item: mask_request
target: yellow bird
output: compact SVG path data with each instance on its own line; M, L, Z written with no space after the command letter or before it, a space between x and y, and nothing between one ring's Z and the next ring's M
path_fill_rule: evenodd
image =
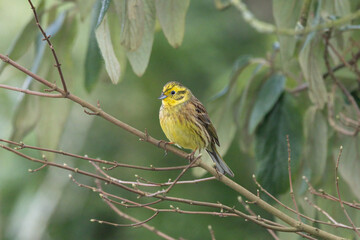
M164 85L160 98L162 102L159 114L160 124L164 133L171 143L174 143L180 147L193 150L193 155L196 150L206 149L212 159L216 165L217 171L223 174L227 174L233 177L234 174L224 161L216 149L216 145L220 146L220 145L216 131L203 104L192 94L190 90L181 84L173 81Z

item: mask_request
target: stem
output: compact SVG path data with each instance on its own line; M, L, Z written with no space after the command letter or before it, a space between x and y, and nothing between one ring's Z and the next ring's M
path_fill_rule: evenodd
M312 0L304 0L303 4L301 9L300 18L299 22L302 27L306 27L310 8Z
M281 28L276 28L276 26L272 24L258 20L248 9L246 5L240 0L231 0L231 4L240 11L245 21L252 27L257 31L263 33L271 33L269 34L275 33L283 35L295 36L298 35L304 35L308 34L312 32L335 27L343 25L355 19L360 18L360 9L341 18L321 24L314 26L308 27L303 29Z

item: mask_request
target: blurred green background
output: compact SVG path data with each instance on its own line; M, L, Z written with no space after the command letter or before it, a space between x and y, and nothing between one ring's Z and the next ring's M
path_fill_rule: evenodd
M224 159L236 175L234 180L256 194L256 188L251 175L258 172L261 165L270 192L275 192L284 203L293 206L288 193L283 194L288 188L286 134L290 134L292 146L294 187L301 211L314 218L328 221L302 200L307 187L300 177L306 174L315 185L335 195L334 180L334 161L340 145L345 144L344 159L349 158L339 169L346 182L359 180L356 171L359 166L359 136L343 138L327 124L326 107L317 107L309 98L307 91L291 95L289 90L308 81L304 67L298 61L318 63L315 69L322 74L325 70L322 53L312 57L311 53L323 51L323 44L315 45L309 55L303 53L316 39L314 35L279 38L286 48L279 48L275 34L260 34L248 25L235 7L217 10L213 1L191 1L186 16L184 40L180 47L174 48L169 44L157 21L149 64L144 75L138 78L127 61L125 72L117 85L112 84L101 61L102 68L90 93L86 90L85 65L94 0L59 1L55 0L33 0L44 28L56 23L48 32L55 31L51 38L60 60L69 91L95 105L99 102L102 109L124 122L142 131L146 129L152 137L166 140L159 125L158 114L161 103L157 98L167 81L178 81L191 89L207 108L218 130ZM70 181L66 170L47 168L32 174L27 169L37 169L39 165L0 149L0 239L160 239L157 235L143 228L116 227L90 222L92 218L122 224L131 223L116 215L97 194ZM49 99L26 95L0 88L0 139L13 139L31 145L57 149L77 154L135 165L160 167L184 165L187 161L144 142L100 118L85 114L82 107L63 99ZM16 50L21 53L17 62L50 81L61 85L51 54L45 43L36 40L39 36L28 1L0 1L0 54L8 53L16 41ZM213 216L161 213L147 224L175 238L194 239L212 239L207 226L212 225L216 239L271 239L269 233L263 228L239 218L221 218ZM248 0L244 1L258 19L274 24L273 13L277 27L293 28L300 12L301 2L292 0ZM176 186L169 195L203 201L218 202L244 210L235 192L216 180L204 183ZM330 16L342 17L359 8L359 1L313 1L308 22L316 25L318 18L328 22ZM266 99L260 90L268 82L282 83L280 93L258 121L251 134L249 130L250 114L254 112L257 100ZM139 170L116 168L108 173L122 180L136 181L135 174L155 182L165 182L176 177L178 172L148 172ZM23 73L1 63L0 68L0 84L21 87L29 83L30 89L43 90L41 86L27 78ZM91 172L96 170L86 161L46 153L47 159ZM352 55L349 38L359 39L359 31L349 32L344 31L335 40L342 44L335 45L347 59ZM346 220L338 204L309 197L342 223ZM251 56L259 61L244 70L241 76L235 74L236 85L228 85L234 70L238 70L245 56ZM356 198L358 185L347 185L344 180L341 184L342 195L349 201ZM143 209L127 209L119 207L122 211L141 220L147 219L154 213ZM359 92L354 76L343 70L338 78L351 83L347 86L355 94ZM135 195L106 184L103 189L128 199L137 200ZM156 206L166 208L171 204L183 210L214 210L195 206L165 202ZM74 178L81 183L94 186L94 180L74 173ZM184 180L197 178L202 174L195 169L184 176ZM340 93L338 111L350 107ZM254 206L250 206L258 215L270 219L276 219ZM24 153L41 159L42 153L25 148ZM351 232L323 227L333 233L346 233L341 236L352 237ZM280 234L281 239L300 239L296 234ZM261 157L271 155L272 145L278 152L267 162ZM355 222L360 222L360 214L352 210L350 214ZM324 95L330 92L331 82L327 80ZM340 64L333 55L331 65ZM230 86L237 86L234 91L224 91ZM261 141L266 142L264 149L258 149ZM65 11L67 15L63 23L61 16ZM282 136L276 135L271 129L277 130ZM312 126L315 120L323 124Z

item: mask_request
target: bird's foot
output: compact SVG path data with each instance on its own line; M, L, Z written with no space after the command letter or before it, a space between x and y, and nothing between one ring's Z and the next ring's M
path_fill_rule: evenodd
M163 156L166 156L168 151L167 152L167 148L166 148L169 143L171 145L176 143L172 142L167 142L163 140L160 140L157 145L160 149L161 146L160 146L162 142L164 145L165 155Z
M196 149L189 154L188 154L187 158L189 161L189 163L193 161L195 158L194 156L197 150L197 147Z

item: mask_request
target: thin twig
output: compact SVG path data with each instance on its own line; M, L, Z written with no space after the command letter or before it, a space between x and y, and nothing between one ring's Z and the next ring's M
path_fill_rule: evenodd
M43 29L40 23L34 6L31 0L28 0L29 3L33 12L36 23L36 24L44 37L44 39L48 44L50 49L51 49L54 59L56 63L55 66L58 70L59 75L61 80L64 92L64 97L67 97L68 93L69 93L67 89L66 82L65 82L61 68L61 65L56 54L54 47L51 42L50 40L50 36L47 35Z
M335 180L336 188L340 205L343 210L345 215L349 222L352 226L356 234L360 237L360 233L357 229L353 222L344 206L343 202L341 198L339 187L339 183L338 170L340 160L343 148L344 147L340 146L340 149L336 164L335 171Z
M347 64L351 66L355 66L357 62L360 58L360 51L356 52L358 53L355 53L351 59L347 61ZM331 72L335 73L337 71L345 67L346 65L343 63L340 64L331 69ZM323 77L324 79L328 77L329 75L330 77L330 73L329 71L325 73L324 72Z
M281 201L276 198L265 189L261 186L261 185L256 179L255 175L253 175L253 179L255 183L260 189L263 192L272 199L276 202L281 206L290 211L296 214L300 214L300 216L312 222L318 223L335 227L338 227L348 229L354 229L350 226L349 226L342 224L337 225L322 221L311 218L305 215L295 211L295 210L282 203ZM310 187L311 185L308 180L304 175L303 178ZM257 202L251 202L247 201L247 203L251 204ZM316 191L313 189L312 187L313 191ZM312 193L311 189L310 192Z
M182 171L173 182L165 191L165 193L168 193L175 185L179 180L185 173L189 168L197 164L197 161L202 157L200 156L199 156L195 159L184 169Z
M19 88L2 84L0 84L0 88L7 89L13 91L20 92L31 95L44 97L51 98L63 98L63 95L59 94L52 94L44 93L36 91L34 91L26 89Z
M297 216L299 221L301 222L301 220L299 210L296 202L294 193L292 184L291 169L291 151L290 144L289 135L286 135L287 144L288 152L288 171L289 179L290 191L289 193L294 205Z
M93 222L96 222L102 224L106 224L117 227L133 227L140 226L150 221L156 217L159 213L160 212L155 212L152 216L147 219L143 221L137 221L136 223L128 224L118 224L106 221L96 219L92 219L89 221Z
M137 169L141 170L154 171L164 171L181 170L187 167L187 165L182 166L170 167L152 167L154 166L146 167L126 164L104 160L101 159L88 157L87 155L83 156L66 152L65 152L61 150L56 150L45 148L43 148L27 145L22 142L20 143L8 140L2 139L0 139L0 142L4 142L10 144L18 146L17 150L18 149L26 149L24 148L30 149L58 154L75 158L90 161L104 164L108 165L112 165L114 169L114 167L121 167ZM110 170L110 168L107 168L103 167L104 170Z
M325 211L319 207L319 206L312 202L306 197L303 199L310 205L327 217L334 225L338 225L342 224L337 222L334 218L330 216L330 214ZM344 226L346 226L345 224Z
M331 36L331 31L328 32L323 35L323 36L325 40L325 44L324 57L325 63L329 74L332 79L336 84L342 91L345 95L349 101L351 103L357 114L358 118L360 118L360 109L355 100L351 94L345 87L341 82L339 82L335 76L333 71L330 65L329 56L329 50L330 42L329 40Z
M105 199L104 199L106 204L116 213L120 216L131 221L135 222L139 222L140 221L135 218L130 216L121 211L115 206L110 202ZM154 227L147 224L148 223L144 223L140 226L153 232L159 236L167 240L175 240L175 239L164 233L158 230ZM99 190L102 191L102 187L100 183L101 182L96 181L96 183L98 187Z
M303 178L308 186L308 189L311 194L321 197L325 199L332 200L330 201L340 202L340 200L338 198L327 193L324 190L320 189L319 191L315 190L315 189L311 184L306 176L303 176ZM358 210L360 210L360 203L353 202L353 203L345 201L341 201L344 202L342 203L350 207L354 208Z
M216 240L214 231L211 225L208 225L208 229L210 233L211 237L211 240Z
M343 25L354 19L360 18L360 9L354 12L340 18L332 21L328 21L322 24L317 25L304 28L300 29L286 28L278 28L274 25L266 22L261 21L255 17L251 11L247 8L246 4L244 4L242 0L230 0L230 3L238 10L239 10L242 16L247 23L257 31L263 33L270 33L270 34L274 33L283 35L296 36L305 35L309 33Z
M43 164L43 165L36 169L28 169L28 171L32 173L37 172L41 170L47 166L49 164Z
M336 84L334 82L332 89L332 90L329 94L327 108L328 106L328 121L330 125L331 126L338 132L345 135L352 136L356 135L356 129L355 131L351 131L337 124L335 120L334 107L333 108L334 103L335 93L336 88Z
M246 211L248 211L252 216L256 216L255 212L252 211L249 205L244 202L241 197L238 197L238 201L242 204ZM267 230L272 237L276 240L280 240L273 230L269 229L267 229Z

